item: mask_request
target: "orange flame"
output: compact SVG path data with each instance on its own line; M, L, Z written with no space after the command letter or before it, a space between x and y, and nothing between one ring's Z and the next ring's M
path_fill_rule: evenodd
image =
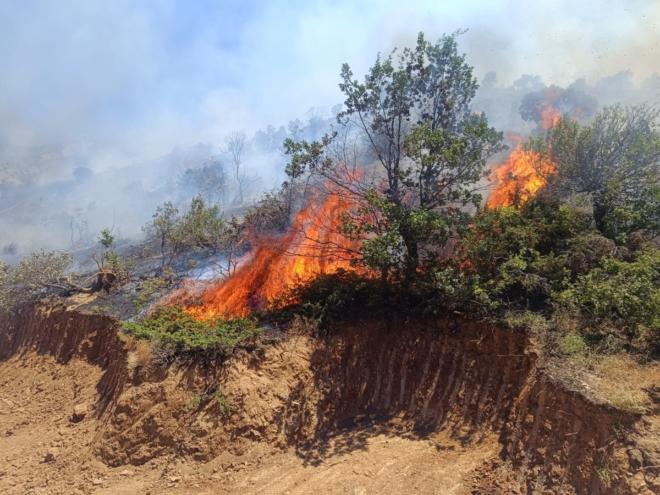
M527 150L519 143L509 156L506 161L496 166L493 171L495 182L495 187L491 192L486 205L491 208L498 207L516 205L526 202L536 194L547 182L548 176L556 172L556 165L533 150Z
M553 127L557 124L561 117L561 113L557 109L550 105L547 105L541 112L541 119L540 126L545 130L551 129Z
M275 301L294 285L308 281L321 274L328 274L351 267L346 253L357 246L338 232L341 214L349 210L350 203L345 197L331 193L319 202L311 201L294 218L291 229L281 238L260 239L248 262L241 267L229 278L208 289L201 297L201 305L189 306L186 311L200 318L208 318L220 316L246 316L251 310L265 306Z

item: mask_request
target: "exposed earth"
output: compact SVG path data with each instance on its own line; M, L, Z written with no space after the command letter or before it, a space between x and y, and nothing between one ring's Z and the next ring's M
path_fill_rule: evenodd
M119 337L114 319L60 308L42 308L0 321L0 493L15 494L161 494L338 493L359 494L406 493L441 494L494 493L658 493L659 436L657 411L644 415L616 411L556 384L545 375L525 338L518 333L467 322L354 324L323 340L300 333L274 337L239 353L224 364L159 364L147 346Z

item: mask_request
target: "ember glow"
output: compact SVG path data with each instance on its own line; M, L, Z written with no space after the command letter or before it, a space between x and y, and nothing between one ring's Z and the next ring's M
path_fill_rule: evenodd
M265 307L274 302L293 286L310 280L321 274L329 274L341 269L350 269L348 253L357 246L338 232L341 214L349 210L350 202L338 194L331 193L319 200L310 200L305 208L298 212L289 231L281 237L259 239L249 260L229 278L208 289L201 297L201 304L187 307L187 311L201 318L236 316L245 316L255 309Z
M494 188L491 192L486 205L491 208L521 204L533 197L546 184L548 176L556 172L555 164L542 157L535 151L526 149L520 142L509 156L505 162L498 165L493 170L492 175L495 183Z

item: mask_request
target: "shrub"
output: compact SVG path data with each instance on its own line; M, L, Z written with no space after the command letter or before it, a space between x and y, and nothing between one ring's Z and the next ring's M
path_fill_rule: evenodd
M508 311L502 320L507 327L514 329L523 329L538 335L542 335L549 331L551 327L550 323L543 315L536 312L528 311Z
M588 325L591 336L597 340L606 340L608 329L619 333L618 337L623 338L631 349L657 356L660 352L660 250L652 249L639 254L636 260L629 262L622 261L612 258L605 258L598 267L585 274L578 277L577 281L557 296L557 301L561 304L577 309Z
M123 328L127 333L137 339L152 341L172 358L185 358L198 357L211 359L224 358L231 354L235 348L258 335L261 331L254 320L246 318L228 320L219 318L204 320L199 320L188 314L180 306L158 307L151 315L142 321L134 322L123 322Z
M214 396L215 403L218 407L221 413L225 417L229 417L232 412L232 406L230 402L222 389L218 389Z
M330 322L339 321L349 317L357 311L371 310L376 311L383 309L383 298L382 289L375 281L362 277L355 273L341 270L334 274L322 275L307 283L297 286L292 289L273 305L274 310L270 315L287 318L297 315L314 320L318 323L319 327L326 328Z
M568 356L583 355L588 351L587 345L584 340L581 336L577 334L572 333L563 336L559 338L558 343L558 348L561 353Z
M0 310L11 311L24 304L28 304L48 295L57 294L61 295L80 290L78 286L71 283L72 274L69 270L72 263L72 257L65 252L39 250L24 258L15 266L10 266L0 261Z

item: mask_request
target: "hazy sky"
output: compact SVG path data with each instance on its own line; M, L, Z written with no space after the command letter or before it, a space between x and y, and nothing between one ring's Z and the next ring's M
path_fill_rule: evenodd
M630 69L638 81L660 70L660 0L547 0L507 1L485 0L378 1L312 0L277 1L145 0L50 0L0 1L0 149L13 146L60 145L89 152L98 168L121 159L140 159L164 153L176 145L220 141L225 132L238 128L253 130L264 125L285 123L314 106L329 106L342 101L337 87L340 64L348 61L360 75L378 52L411 42L421 29L431 38L460 29L470 29L460 40L479 76L496 70L499 84L507 84L523 73L540 74L547 83L567 83L578 77L595 78Z

